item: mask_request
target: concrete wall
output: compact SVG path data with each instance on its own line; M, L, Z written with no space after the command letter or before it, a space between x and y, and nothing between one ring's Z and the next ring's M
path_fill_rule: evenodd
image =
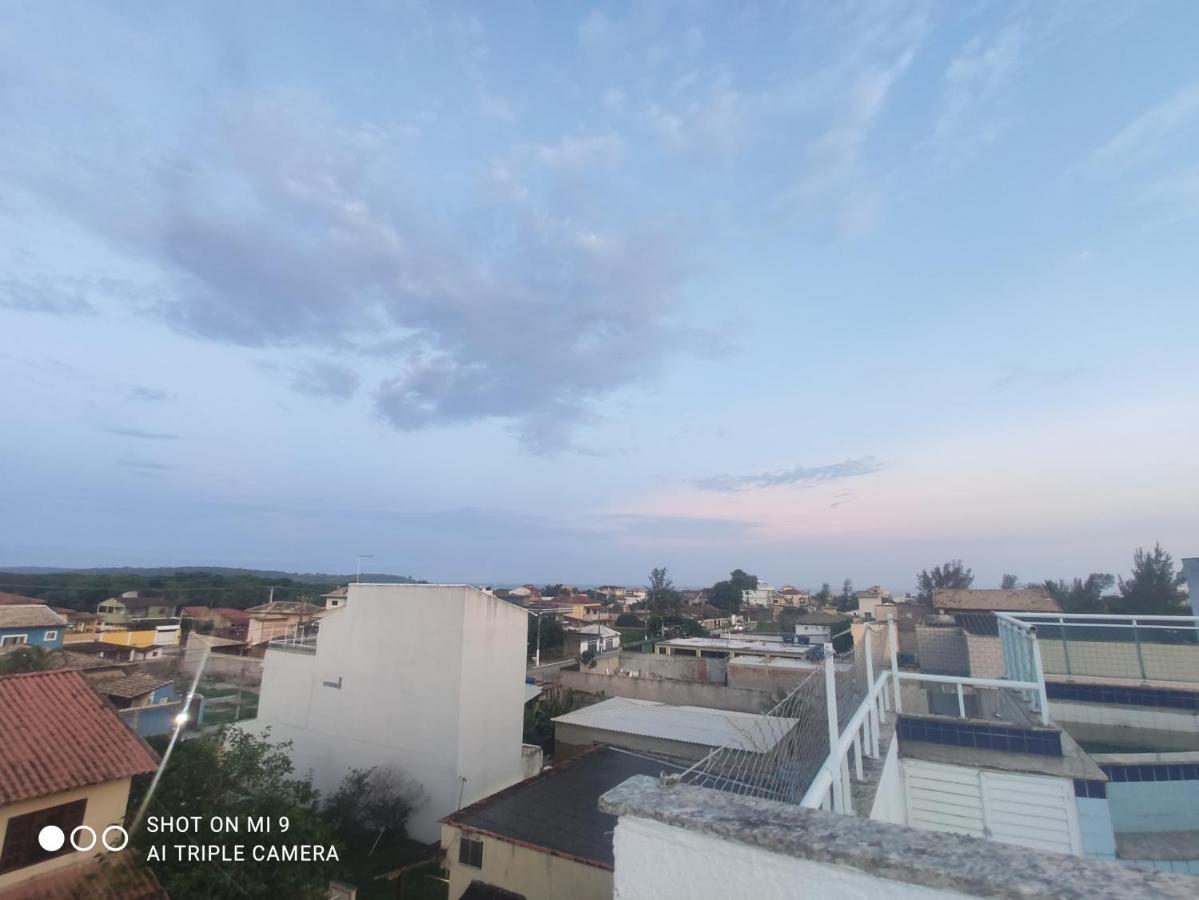
M728 664L727 683L729 687L752 689L765 691L776 697L788 693L813 673L820 671L820 666L814 664L809 668L801 668L778 663L765 665L742 663L735 660Z
M618 672L635 672L639 677L668 679L711 684L725 684L727 676L727 660L644 653L621 653L616 655L597 660L592 672L603 674L614 674Z
M809 894L852 900L944 900L968 896L958 892L887 880L859 869L802 859L640 818L621 816L613 836L616 856L615 895L620 900L689 900L704 897L751 897L757 900L781 900Z
M1130 752L1183 752L1199 750L1199 715L1181 710L1128 706L1072 701L1050 700L1050 713L1052 720L1068 732L1075 740L1088 745L1100 744Z
M1047 674L1067 674L1153 681L1166 681L1199 683L1199 646L1192 644L1161 644L1141 643L1139 658L1137 646L1134 642L1096 641L1076 641L1069 634L1066 648L1061 640L1038 638L1044 669ZM1070 660L1067 667L1067 651Z
M727 687L722 685L695 683L671 679L596 674L585 671L562 671L557 678L557 683L565 688L593 694L663 702L675 705L687 705L754 713L760 713L774 705L775 697L771 692Z
M985 678L1001 678L1004 674L1004 665L1000 638L996 635L974 635L964 631L964 637L968 660L968 669L970 677Z
M1181 779L1180 781L1120 783L1109 782L1107 786L1107 800L1110 810L1112 828L1118 833L1181 831L1199 831L1199 781ZM1199 857L1199 847L1195 853Z
M181 658L179 670L188 674L193 674L204 659L204 674L224 679L248 686L261 684L263 676L263 659L216 653L208 653L206 657L197 639L193 636Z
M322 792L334 791L350 767L391 766L422 785L426 799L412 814L409 831L420 841L437 840L442 816L521 779L526 629L525 611L465 585L351 585L346 605L325 615L314 653L274 648L266 652L258 718L241 726L260 733L269 727L274 741L294 740L292 757L298 772L311 771Z
M917 652L921 670L926 672L965 675L969 669L969 659L965 640L961 628L945 626L917 625L916 629L917 643Z
M613 875L611 871L476 833L469 836L483 841L482 868L477 868L459 863L459 841L462 833L455 826L442 825L441 841L449 874L448 900L458 900L473 880L479 880L529 898L576 898L580 900L610 900L613 895Z
M99 837L107 826L122 823L125 816L130 784L129 778L44 796L0 808L0 847L3 847L9 819L59 805L86 799L83 824L92 828ZM107 853L97 840L98 853L87 854L72 850L58 857L0 875L0 894L20 883L70 865L82 862L102 853Z
M1115 859L1116 849L1112 818L1108 800L1101 798L1076 797L1076 803L1083 854L1091 858L1108 859Z

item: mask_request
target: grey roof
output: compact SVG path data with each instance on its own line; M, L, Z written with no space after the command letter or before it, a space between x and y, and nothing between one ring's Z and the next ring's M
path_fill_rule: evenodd
M474 831L610 870L614 867L612 836L617 817L599 812L598 799L603 793L635 775L657 776L664 771L681 772L681 767L652 757L601 745L559 766L501 791L445 817L441 821L468 831Z
M171 679L165 679L149 675L135 674L120 678L101 680L92 683L95 689L101 693L111 696L127 699L131 699L152 692L158 688L171 683Z
M39 628L57 626L61 627L67 625L67 620L43 604L36 603L25 605L10 605L0 606L0 629Z
M981 636L998 636L998 621L994 614L989 612L958 613L953 617L958 625L969 634Z
M280 615L296 615L313 616L324 612L324 608L302 601L287 601L277 600L246 610L253 616Z
M820 611L811 611L795 618L794 622L798 624L818 626L839 624L847 622L847 617L844 616L831 614Z
M168 600L161 595L141 595L143 596L130 597L122 596L109 598L103 602L118 602L127 609L144 609L154 606L174 607L179 605L179 600Z

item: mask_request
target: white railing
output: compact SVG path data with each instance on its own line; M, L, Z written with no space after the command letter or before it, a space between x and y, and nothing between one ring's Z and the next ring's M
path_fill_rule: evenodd
M315 653L319 634L319 618L310 621L301 623L291 626L290 630L282 636L271 638L268 643L268 648L277 648L302 652Z

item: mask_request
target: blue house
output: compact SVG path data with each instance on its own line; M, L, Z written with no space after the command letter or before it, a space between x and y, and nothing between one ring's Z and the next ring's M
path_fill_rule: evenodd
M25 605L0 605L0 652L22 645L39 646L48 649L62 648L64 633L67 627L67 620L42 603L32 603Z

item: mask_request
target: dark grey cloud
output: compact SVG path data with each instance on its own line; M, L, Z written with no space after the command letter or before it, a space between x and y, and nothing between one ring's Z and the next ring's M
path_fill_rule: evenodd
M867 456L819 466L797 466L792 468L757 474L741 475L720 475L694 480L692 484L704 490L724 492L733 492L779 486L810 485L866 475L879 471L883 464L873 457Z
M400 431L491 419L508 422L534 451L569 447L569 434L606 395L655 376L666 356L696 341L673 320L682 272L672 238L653 226L616 226L564 187L559 192L530 159L482 172L455 197L453 216L432 212L396 174L387 134L349 131L301 98L251 96L222 106L173 161L160 155L144 168L73 170L67 184L43 185L43 196L122 250L166 273L153 298L137 297L135 306L190 334L245 347L291 347L322 361L293 374L293 387L327 396L348 397L357 377L370 378L375 410ZM115 211L110 199L116 183L124 184L131 203Z
M295 369L290 385L297 391L316 396L345 400L353 396L357 391L360 379L354 370L346 366L323 360L316 360Z
M140 429L117 426L111 426L104 429L107 432L118 436L149 440L174 440L180 437L178 434L149 431Z
M132 469L146 473L158 473L176 469L175 465L148 460L127 457L119 460L118 464L123 467Z

